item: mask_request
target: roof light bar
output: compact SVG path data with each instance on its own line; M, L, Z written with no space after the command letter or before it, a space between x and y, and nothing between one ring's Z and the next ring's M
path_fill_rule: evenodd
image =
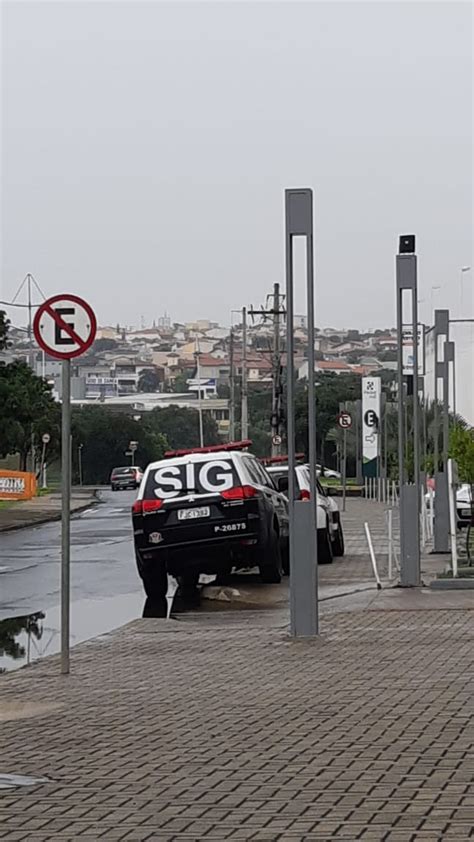
M265 457L261 457L260 460L262 463L266 465L282 463L288 463L288 455L281 455L283 456ZM296 453L295 456L296 461L300 461L305 459L305 453Z
M217 445L187 449L171 450L164 453L164 458L176 458L192 454L221 452L226 451L238 451L246 449L252 445L252 441L249 439L233 442L227 444Z

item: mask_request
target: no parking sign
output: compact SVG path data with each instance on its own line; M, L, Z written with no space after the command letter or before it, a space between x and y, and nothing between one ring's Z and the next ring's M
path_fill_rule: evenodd
M69 673L70 622L70 498L71 476L71 414L70 397L71 389L70 360L83 354L90 348L95 339L97 327L95 314L89 304L81 298L72 294L59 294L48 299L40 305L35 316L33 325L34 335L39 346L44 352L62 361L62 417L61 450L62 529L61 542L61 672L65 674ZM43 436L43 445L48 444Z

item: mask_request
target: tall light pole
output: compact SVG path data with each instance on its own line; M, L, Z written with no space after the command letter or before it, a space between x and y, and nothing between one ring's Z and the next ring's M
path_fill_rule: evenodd
M78 447L78 457L79 479L79 484L81 487L83 483L82 468L82 453L83 445L81 442Z
M243 440L248 439L248 396L247 373L247 311L246 307L242 307L242 355L241 364L242 368L241 385L241 436Z
M200 448L204 447L203 419L202 410L201 380L200 353L198 337L196 335L196 349L195 354L197 370L198 388L198 406L199 426Z
M431 320L433 315L434 309L434 294L440 290L441 286L437 285L435 286L431 286L431 298L430 296L431 303L430 322Z

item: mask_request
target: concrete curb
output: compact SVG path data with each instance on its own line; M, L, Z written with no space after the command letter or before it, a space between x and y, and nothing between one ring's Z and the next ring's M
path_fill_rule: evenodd
M46 516L41 516L36 519L7 526L0 526L0 534L17 531L61 520L61 511L60 509ZM71 508L71 517L75 515L83 512L90 508L100 504L101 502L98 496L98 492L96 490L91 499L86 503L75 508Z
M436 579L430 582L430 588L434 590L453 590L474 589L474 579L470 578L460 578L454 579Z

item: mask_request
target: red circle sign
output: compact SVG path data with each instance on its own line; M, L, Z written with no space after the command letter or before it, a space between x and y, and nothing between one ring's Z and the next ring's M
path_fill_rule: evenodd
M338 424L341 429L347 429L351 428L352 424L352 418L350 414L346 411L342 411L337 417Z
M34 336L39 346L48 354L58 359L71 359L79 356L87 351L93 343L96 335L97 325L95 314L89 304L81 298L72 294L62 294L51 297L41 304L36 313L33 324Z

